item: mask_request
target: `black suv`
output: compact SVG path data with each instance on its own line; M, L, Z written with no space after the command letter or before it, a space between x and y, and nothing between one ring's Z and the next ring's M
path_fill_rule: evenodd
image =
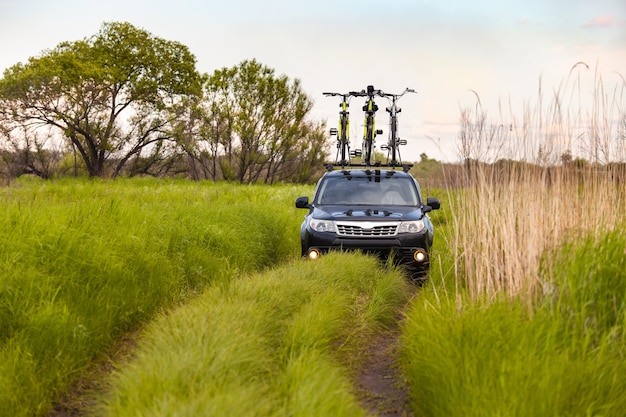
M440 208L440 201L436 198L423 199L418 182L408 172L392 169L345 169L329 171L318 181L312 203L307 196L297 198L295 204L299 208L305 208L309 210L301 227L301 239L302 255L314 260L330 250L360 250L367 253L375 253L384 261L391 255L396 263L407 265L414 279L423 279L429 268L429 251L433 241L433 225L427 213Z

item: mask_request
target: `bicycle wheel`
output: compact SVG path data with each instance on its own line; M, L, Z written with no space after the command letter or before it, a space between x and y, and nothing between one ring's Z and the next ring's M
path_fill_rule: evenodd
M349 143L348 136L349 122L347 116L343 116L340 121L339 128L339 136L338 134L341 150L341 165L345 165L349 164L348 158L349 154Z
M372 149L374 130L373 123L373 116L368 116L367 119L365 136L364 141L364 148L365 162L368 167L371 163Z

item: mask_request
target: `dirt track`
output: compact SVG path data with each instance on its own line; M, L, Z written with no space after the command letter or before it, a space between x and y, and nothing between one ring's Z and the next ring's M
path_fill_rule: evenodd
M396 364L399 330L395 329L383 333L373 340L367 351L363 365L357 374L355 384L359 398L364 407L374 415L384 417L409 417L414 416L409 406L408 388Z
M397 366L396 360L398 352L400 329L399 324L393 328L382 333L372 340L363 357L363 362L355 376L354 382L357 396L363 407L374 416L387 417L412 417L413 414L409 406L408 388ZM105 383L107 376L114 370L115 365L129 360L136 346L136 342L141 332L137 331L127 335L115 345L110 354L104 357L87 372L86 376L78 381L68 391L47 415L47 417L73 417L89 415L94 406L93 396L106 390Z

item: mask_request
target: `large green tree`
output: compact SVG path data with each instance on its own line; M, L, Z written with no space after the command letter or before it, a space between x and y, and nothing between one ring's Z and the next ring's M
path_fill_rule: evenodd
M223 153L222 168L224 172L232 171L232 175L241 182L263 181L269 183L279 180L300 180L310 174L311 167L321 167L325 149L324 125L310 121L308 117L314 103L303 91L298 79L292 81L286 76L277 76L274 70L254 60L247 60L235 67L217 70L208 79L205 85L205 100L217 127L214 145L219 146Z
M6 70L0 82L0 122L6 125L29 126L33 131L42 126L52 126L58 130L60 137L66 139L82 158L90 176L116 176L131 158L164 152L167 143L174 143L172 124L174 115L181 114L180 107L186 105L191 97L199 97L202 93L202 78L196 69L196 60L185 45L159 38L128 23L104 23L97 35L75 42L65 42L37 57L30 58L26 64L18 64Z

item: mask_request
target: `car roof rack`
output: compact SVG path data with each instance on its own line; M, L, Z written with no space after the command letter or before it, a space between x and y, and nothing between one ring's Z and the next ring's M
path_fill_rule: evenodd
M341 167L341 169L352 168L373 168L386 167L395 169L401 167L404 172L408 172L413 166L413 164L404 164L394 163L396 164L376 162L372 164L358 163L327 163L324 165L327 171L333 171L337 167Z

